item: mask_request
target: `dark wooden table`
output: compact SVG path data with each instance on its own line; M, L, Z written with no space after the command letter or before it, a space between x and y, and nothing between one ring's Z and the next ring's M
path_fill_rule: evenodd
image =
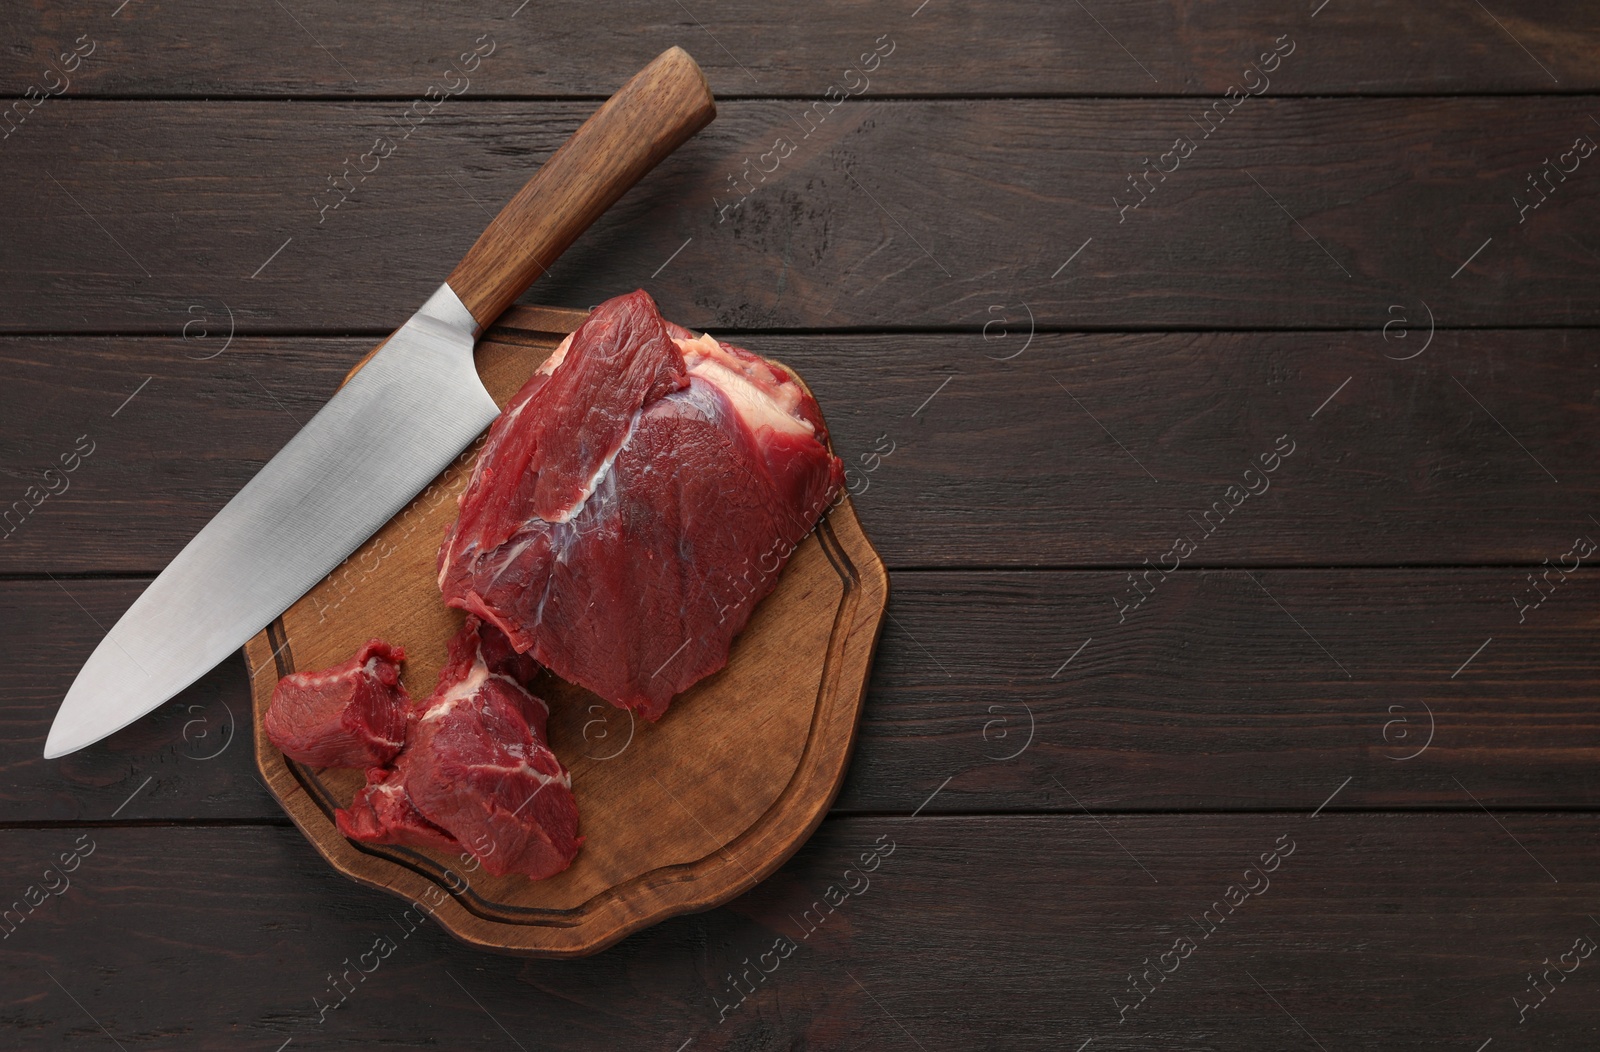
M12 119L1 128L0 407L0 685L1 1046L9 1048L883 1049L1588 1050L1600 1044L1598 682L1600 316L1600 16L1586 0L1372 5L1340 0L815 3L386 3L61 0L7 5L0 71ZM428 925L402 938L398 901L339 878L304 841L255 778L238 658L127 732L57 762L39 758L47 726L77 667L142 586L332 392L341 374L436 286L503 199L623 79L674 42L699 58L722 102L719 120L623 199L525 299L577 307L643 285L672 317L796 364L817 391L895 588L851 773L830 819L782 871L727 907L667 922L582 962L533 962L474 953ZM348 989L337 979L383 935L399 946ZM451 63L475 48L490 51L453 96ZM865 876L855 861L874 842L894 852ZM362 178L376 137L401 142ZM818 926L804 912L829 894L841 902Z

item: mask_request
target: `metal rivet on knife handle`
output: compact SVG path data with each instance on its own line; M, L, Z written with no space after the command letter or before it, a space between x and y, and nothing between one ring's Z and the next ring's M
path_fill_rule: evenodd
M506 205L447 279L482 329L488 327L601 214L647 172L716 116L715 102L701 69L687 52L676 46L662 53L601 106Z

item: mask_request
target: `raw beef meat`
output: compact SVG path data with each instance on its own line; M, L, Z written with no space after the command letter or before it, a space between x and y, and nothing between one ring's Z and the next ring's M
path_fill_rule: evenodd
M411 699L399 681L399 665L404 659L404 650L373 639L346 663L319 672L290 674L279 680L263 724L268 737L284 754L299 762L320 767L365 767L387 763L402 749Z
M370 768L367 773L368 783L356 793L349 808L335 811L335 821L341 833L352 839L365 842L430 847L449 852L458 852L464 849L448 832L428 821L412 803L403 781L392 777L394 769L381 766Z
M785 560L826 509L842 481L842 465L827 449L827 434L814 399L784 369L756 355L667 323L643 290L602 303L524 386L493 426L440 553L440 586L447 602L500 627L516 646L562 677L655 721L675 695L726 664L731 641L774 585Z
M340 831L355 840L469 851L494 875L518 872L538 880L568 868L582 842L570 776L546 745L547 705L526 689L539 670L532 658L514 651L503 633L471 616L449 646L449 658L433 694L416 713L403 748L392 767L368 770L368 784L336 818Z

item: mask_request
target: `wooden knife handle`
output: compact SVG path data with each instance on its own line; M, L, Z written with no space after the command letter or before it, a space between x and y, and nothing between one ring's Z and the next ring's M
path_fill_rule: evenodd
M600 215L647 172L716 116L715 101L700 67L686 51L676 46L662 53L614 94L560 147L501 211L447 279L482 329L487 328Z

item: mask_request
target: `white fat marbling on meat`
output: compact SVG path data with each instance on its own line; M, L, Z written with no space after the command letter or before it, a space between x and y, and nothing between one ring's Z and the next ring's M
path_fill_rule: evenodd
M493 572L494 579L498 580L514 560L520 556L532 543L534 539L534 535L529 535L519 542L509 547Z
M453 686L432 705L421 718L421 722L430 722L440 718L449 712L458 704L476 694L491 675L479 647L475 652L474 663L467 677Z
M561 366L570 347L575 333L569 333L547 359L541 365L535 374L550 375Z
M692 340L673 340L684 355L690 375L702 379L723 393L752 432L766 426L775 432L809 436L814 435L815 429L808 421L795 414L801 400L799 385L792 383L774 384L761 377L757 371L766 369L762 363L748 362L728 353L707 333Z
M427 709L421 718L421 722L430 722L444 716L460 703L474 697L490 679L498 680L507 684L539 703L548 714L548 704L542 699L528 692L524 686L516 680L504 674L492 672L488 669L480 645L475 650L474 663L466 678L454 685Z
M557 525L568 522L580 513L603 479L609 474L618 455L628 446L634 435L643 412L641 408L635 410L630 418L627 430L621 442L602 462L583 487L577 499L562 512L547 521Z
M493 772L509 779L512 776L525 774L538 782L541 788L552 783L571 789L571 774L565 771L559 775L549 775L524 762L516 766L508 766L489 764L472 764L473 771ZM542 748L536 744L535 748Z

